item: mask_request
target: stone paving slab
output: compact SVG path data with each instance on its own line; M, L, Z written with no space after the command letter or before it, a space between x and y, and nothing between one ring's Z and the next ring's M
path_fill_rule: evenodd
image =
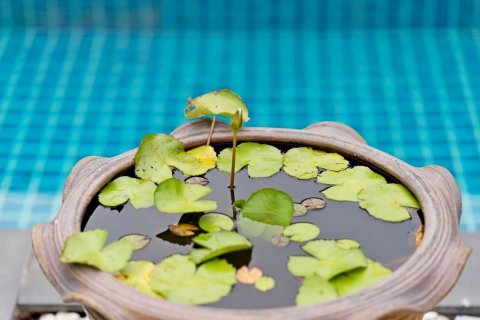
M31 257L31 243L29 231L0 231L0 248L2 248L2 254L0 266L0 320L6 320L11 319L16 307L16 301L22 284L22 280L26 271L26 267L30 261Z

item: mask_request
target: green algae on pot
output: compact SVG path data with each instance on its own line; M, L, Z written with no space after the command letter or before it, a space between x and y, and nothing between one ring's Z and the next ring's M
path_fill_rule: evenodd
M273 145L285 151L297 146L340 154L351 162L352 167L365 166L392 179L389 183L402 183L422 205L425 230L423 241L404 263L390 266L395 272L371 287L358 291L349 284L345 285L344 277L321 268L313 274L303 273L303 286L297 300L302 304L315 303L307 308L284 305L272 305L262 308L252 305L237 311L226 293L226 288L232 286L232 296L239 287L266 296L283 294L282 279L275 274L279 268L270 269L259 261L266 280L256 279L255 285L233 284L232 269L220 262L226 277L212 293L223 296L218 302L224 305L202 307L182 306L157 297L177 296L167 285L163 271L155 273L156 284L152 288L144 275L152 270L152 265L146 262L138 266L131 265L116 277L125 281L130 273L136 289L124 285L113 276L91 268L60 263L59 259L65 240L83 229L88 230L91 223L111 225L113 229L122 222L153 218L162 220L163 229L151 226L159 234L170 224L186 223L198 226L199 214L182 215L162 214L153 206L146 209L146 214L136 213L128 202L120 212L98 206L96 196L108 183L118 177L132 172L135 149L112 159L100 158L86 158L75 167L65 186L64 203L56 219L50 224L35 227L33 234L35 252L42 268L50 280L67 301L80 301L95 319L185 319L195 317L201 319L250 319L268 317L279 319L333 318L375 318L391 316L414 318L430 308L444 296L453 285L461 271L469 252L463 245L458 233L458 223L460 212L460 197L454 180L447 171L438 167L414 168L392 157L370 147L350 128L334 123L319 123L303 130L263 128L245 128L238 132L239 144L249 142ZM289 226L329 218L328 210L333 210L336 205L346 208L356 208L361 212L360 201L368 201L368 194L352 202L339 202L320 195L320 186L313 181L305 182L281 172L269 178L250 179L245 169L237 172L236 197L245 201L240 207L248 202L250 195L259 188L257 181L269 181L272 187L285 191L297 205L307 198L322 198L326 203L323 209L313 209L297 217L291 212ZM298 250L293 256L316 259L323 264L319 256L309 243L292 241L284 247L278 247L261 237L268 233L269 225L255 221L237 227L247 226L250 235L245 235L255 250L261 250L262 246L276 250ZM183 143L185 151L204 145L210 128L208 121L200 120L178 128L172 134ZM227 208L231 205L227 190L217 192L214 187L227 175L213 169L205 174L217 202L216 212L228 214ZM386 273L372 261L358 255L357 262L366 271L349 270L350 276L361 287L366 274L381 275ZM211 143L219 151L232 141L231 131L218 122ZM314 297L319 285L334 288L330 296L346 293L345 297L318 304L325 297ZM318 223L321 230L316 241L350 237L330 234L331 228ZM405 222L389 223L374 218L364 211L362 217L368 217L372 223L401 225L419 218L414 211L408 211L412 218ZM203 283L210 272L200 271L201 264L190 273L191 281ZM246 261L256 261L256 255L249 256L249 248L214 257L210 261L219 261L236 252L245 252ZM133 252L133 256L141 256L162 239L154 237L144 249ZM341 226L346 231L363 227L355 219ZM341 250L356 250L354 242L339 242ZM302 194L305 185L315 187L315 194ZM286 231L285 237L294 237L300 230ZM364 253L367 258L381 259L374 257L376 250ZM172 171L173 177L185 178L180 171ZM115 220L95 221L95 217L109 217ZM326 280L318 274L325 274L331 274L331 280ZM337 184L323 185L325 191ZM274 226L283 230L286 222ZM186 244L183 257L191 250ZM290 186L282 186L281 181L289 181ZM390 204L391 197L381 200ZM210 304L212 298L202 297ZM159 263L163 258L155 256ZM137 216L128 215L129 210ZM194 294L191 299L200 298Z

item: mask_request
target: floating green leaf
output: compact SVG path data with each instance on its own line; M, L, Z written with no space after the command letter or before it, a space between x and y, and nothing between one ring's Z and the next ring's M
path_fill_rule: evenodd
M96 229L95 230L82 232L74 234L67 238L60 259L64 263L79 263L89 265L106 272L115 272L124 268L130 258L133 251L132 245L129 241L119 240L111 243L104 247L106 241L108 236L108 230Z
M300 242L304 242L309 241L317 237L320 233L319 227L311 223L295 223L287 226L283 232L283 235L289 237L293 241Z
M245 203L241 211L243 216L252 220L268 224L284 226L288 226L292 218L294 210L293 200L291 198L287 193L273 188L263 188L253 193Z
M201 175L208 171L211 165L205 165L199 154L203 157L205 151L191 150L190 153L185 152L182 142L170 135L162 134L149 134L144 136L135 156L135 172L137 176L143 179L150 180L159 183L172 177L172 167L177 168L185 174L190 176ZM200 157L198 160L196 156Z
M206 186L182 183L179 179L171 178L160 183L154 193L155 205L160 211L167 213L182 213L201 212L215 210L217 206L216 201L206 200L198 200L211 192L210 188Z
M204 171L206 172L211 169L215 168L216 164L217 156L215 151L213 147L204 145L187 151L187 154L191 154L192 155L200 162L201 166L202 169L199 171Z
M265 241L270 241L273 236L283 233L284 228L283 226L273 225L255 221L245 217L240 213L237 217L237 226L240 233L251 239L254 238L261 238L267 240Z
M367 260L361 249L353 247L347 249L344 241L340 246L333 240L318 240L309 242L301 248L314 257L296 256L290 256L287 267L293 275L305 277L316 274L327 280L328 280L339 274L361 267L367 266Z
M217 257L224 254L237 251L248 249L252 247L251 243L242 235L238 233L229 231L217 231L212 233L201 234L192 239L194 243L203 247L199 249L192 249L189 254L192 261L198 264Z
M220 115L231 118L239 108L242 110L242 117L244 122L248 122L249 118L248 110L245 104L240 97L229 89L222 89L220 90L211 92L189 100L184 113L186 117L190 119L211 115Z
M335 185L321 192L329 199L340 201L358 201L358 193L363 189L369 186L379 184L386 184L386 181L384 177L374 172L370 168L363 166L356 166L352 168L349 168L339 172L331 171L325 171L320 174L317 179L317 183L330 184Z
M162 260L154 269L151 274L151 288L166 299L173 302L190 305L213 303L228 295L233 285L236 281L235 268L224 260L218 259L209 261L196 268L196 265L186 256L176 254Z
M367 210L369 214L381 220L393 222L398 222L410 219L410 214L404 206L416 208L420 208L420 205L413 195L402 185L393 183L383 184L373 185L366 188L359 192L358 197L360 201L360 207Z
M130 242L134 251L143 249L144 248L150 243L151 239L149 236L140 234L129 234L120 238L120 240L126 241Z
M150 275L155 266L152 262L148 261L130 261L116 276L117 279L125 284L134 288L143 293L153 296L158 297L162 297L155 293L150 287Z
M271 277L265 276L263 276L255 282L255 288L258 290L263 292L268 291L274 288L275 286L275 279Z
M270 177L279 171L282 166L283 157L279 149L270 145L263 144L252 142L246 142L238 145L236 151L235 168L235 172L237 172L244 167L248 165L247 170L250 177ZM226 148L219 153L217 164L218 169L230 175L232 158L232 148Z
M358 269L339 275L331 280L332 285L335 287L339 295L343 296L357 292L374 284L381 280L392 273L392 271L384 267L379 263L372 260L368 259L367 267Z
M302 285L299 289L298 293L296 297L296 304L300 306L309 305L320 303L332 300L338 298L338 296L334 286L328 281L317 275L312 275L305 278Z
M300 147L298 148L292 148L285 153L283 165L284 164L283 170L291 176L301 179L308 179L315 178L318 174L318 168L322 168L334 171L339 171L348 167L349 162L340 155L336 153L328 153L323 151L315 150L309 147Z
M156 188L156 184L150 181L138 179L126 176L122 176L110 182L103 188L98 197L100 203L105 206L114 207L126 203L129 199L135 209L151 207L154 203L154 199L153 195Z
M206 232L210 232L224 230L229 231L234 228L234 223L232 219L228 216L220 213L208 213L204 215L199 219L199 227Z

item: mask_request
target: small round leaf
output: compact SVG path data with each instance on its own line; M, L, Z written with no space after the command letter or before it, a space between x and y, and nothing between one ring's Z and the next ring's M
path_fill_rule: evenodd
M229 216L219 213L208 213L204 215L199 219L199 227L203 230L207 232L211 232L223 230L229 231L233 229L234 225L233 220Z
M283 235L289 237L293 241L300 242L304 242L309 241L317 237L320 233L319 227L311 223L296 223L286 227L284 231L283 230Z

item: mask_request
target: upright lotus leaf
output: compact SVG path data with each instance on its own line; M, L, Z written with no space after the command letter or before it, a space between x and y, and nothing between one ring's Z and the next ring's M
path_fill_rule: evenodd
M294 256L289 257L287 266L292 275L305 277L316 274L327 280L328 280L342 273L362 267L367 266L367 259L361 249L353 246L347 246L343 242L340 246L333 240L316 240L308 242L302 249L314 257Z
M238 145L236 151L235 168L235 172L237 172L244 167L248 165L247 169L249 176L253 178L260 177L269 177L275 174L281 169L283 161L283 157L280 150L274 146L252 142L246 142ZM230 174L232 162L232 148L223 149L218 156L217 165L218 169L226 173Z
M191 119L211 115L222 115L231 118L239 108L242 110L242 114L243 122L247 122L249 118L248 110L245 104L240 97L229 89L222 89L218 91L214 91L189 100L184 113L187 118Z
M339 296L343 296L351 294L357 292L374 284L381 280L392 273L391 269L386 268L379 263L372 260L368 259L367 268L361 268L339 275L331 280L332 285L335 287Z
M321 192L329 199L340 201L359 201L358 194L361 190L372 185L381 184L386 184L386 181L384 177L374 172L370 168L363 166L354 166L356 167L346 169L338 172L332 171L325 171L320 174L317 179L317 183L330 184L335 185Z
M182 183L179 179L171 178L160 183L154 193L155 205L160 211L167 213L182 213L201 212L215 210L217 206L216 201L206 200L199 200L211 192L210 188L206 186Z
M151 207L154 203L154 193L157 185L151 181L138 179L126 176L122 176L108 183L101 191L98 197L100 203L105 206L114 207L126 203L129 199L135 209Z
M192 155L199 161L201 165L201 170L199 171L206 171L202 173L202 174L206 172L211 169L215 168L217 159L217 156L215 151L212 146L208 146L204 145L187 151L187 154L191 154Z
M149 295L157 297L162 297L155 293L150 287L150 276L155 266L152 262L148 261L130 261L118 274L117 272L116 278L123 283L134 288L139 291Z
M309 147L290 148L284 155L283 168L284 171L291 176L301 179L308 179L315 178L318 174L318 168L321 168L334 171L338 171L346 169L350 163L340 155L336 153L328 153L323 151L315 150Z
M212 212L201 216L198 223L201 229L207 232L211 232L223 230L229 231L234 228L234 223L232 219L228 216L224 214Z
M283 235L289 237L292 241L299 242L304 242L309 241L317 237L320 233L320 228L312 223L295 223L287 226L283 232Z
M186 175L191 176L200 175L208 171L211 165L207 165L209 154L209 148L192 151L189 153L184 151L184 147L182 143L171 135L163 134L149 134L144 136L135 156L135 172L137 176L143 179L150 180L159 183L172 177L172 168L177 168Z
M96 229L95 230L87 231L74 234L67 238L61 254L60 260L64 263L79 263L89 265L106 272L115 272L124 268L130 258L133 251L133 247L129 240L117 240L104 247L108 234L108 230Z
M198 264L217 257L224 254L248 249L252 247L251 243L242 235L238 233L229 231L218 231L210 233L200 234L192 239L194 243L203 247L198 249L192 249L189 254L192 261Z
M224 260L217 259L206 262L197 268L195 264L187 256L176 254L162 260L152 271L150 285L153 291L159 294L169 301L189 305L195 305L213 303L218 301L229 293L233 285L236 281L235 268Z
M298 293L296 297L296 304L299 306L310 305L324 302L332 300L338 298L338 296L334 286L328 281L317 275L312 275L305 278L302 285L299 289Z
M238 232L242 234L251 239L256 238L261 238L265 240L270 242L273 236L277 235L282 234L284 228L283 226L275 225L268 224L252 220L243 216L241 213L237 217L237 224Z
M393 222L398 222L410 219L410 214L404 206L416 208L421 208L415 197L402 185L393 183L385 184L373 185L366 188L359 192L358 197L360 201L360 207L367 210L369 214L381 220Z
M294 204L292 199L286 192L271 188L264 188L258 190L252 194L242 207L241 212L244 217L263 223L287 227L290 223L294 212Z

